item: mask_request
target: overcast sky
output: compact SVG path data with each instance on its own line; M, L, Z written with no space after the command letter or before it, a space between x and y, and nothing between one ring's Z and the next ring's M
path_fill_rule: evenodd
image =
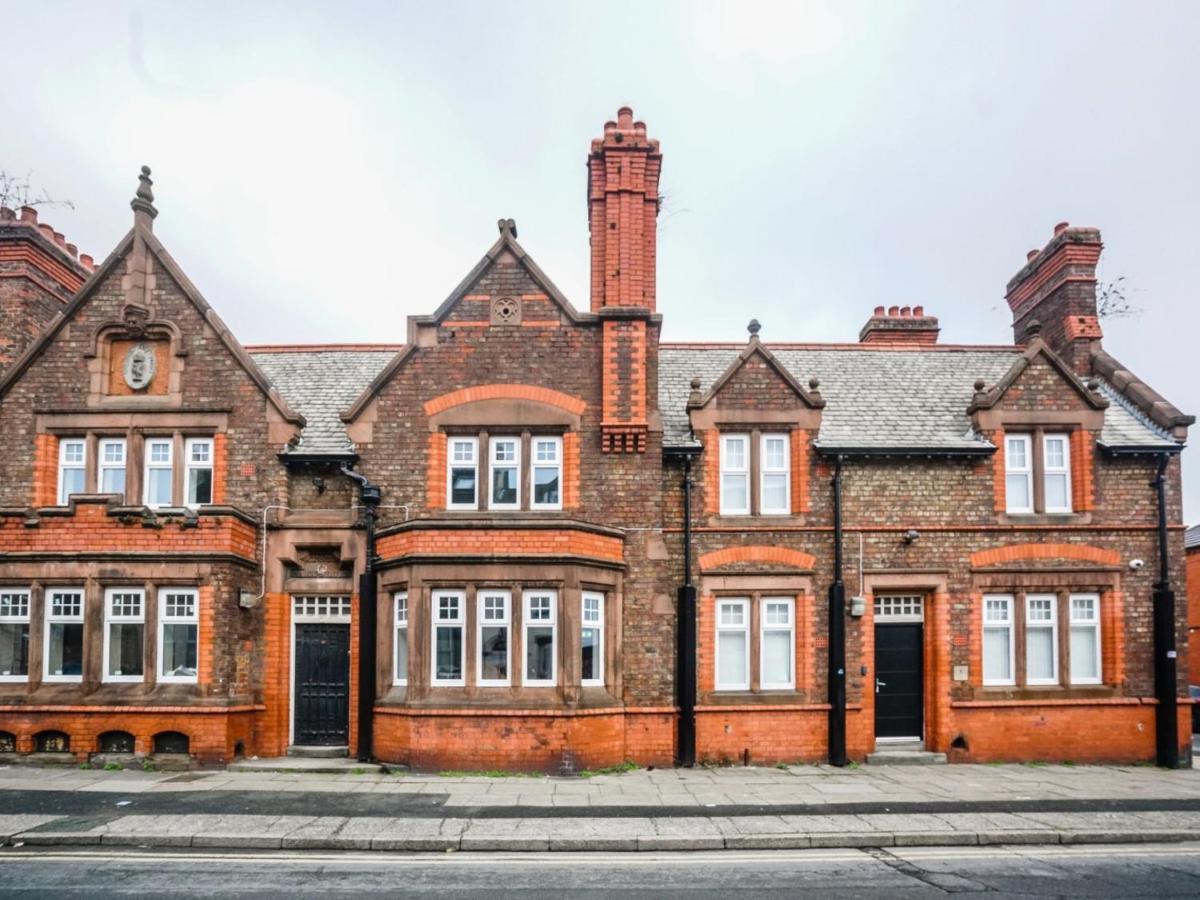
M759 317L766 341L852 341L875 304L922 304L941 319L943 342L1010 342L1004 284L1061 219L1103 229L1102 279L1123 277L1140 316L1106 323L1106 348L1185 411L1200 412L1194 352L1199 314L1194 297L1200 198L1199 3L1076 2L676 3L634 2L257 3L49 2L8 4L0 72L0 168L33 174L34 183L77 207L43 212L43 218L100 261L128 228L138 166L153 166L158 209L156 233L244 343L403 341L406 315L431 312L494 241L497 217L516 218L523 245L579 308L588 307L585 160L590 139L627 103L663 145L665 207L659 221L659 301L667 339L743 340L748 318ZM1200 520L1200 449L1185 453L1188 521Z

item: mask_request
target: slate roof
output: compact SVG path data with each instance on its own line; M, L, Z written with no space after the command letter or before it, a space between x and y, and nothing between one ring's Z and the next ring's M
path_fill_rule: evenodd
M1189 550L1200 547L1200 525L1188 527L1185 533L1185 549Z
M304 416L306 421L299 444L288 451L293 454L316 455L338 455L353 452L353 445L347 437L340 414L347 409L396 353L398 349L327 348L315 347L311 349L261 350L249 349L250 356L282 394L290 405Z
M816 446L824 449L863 450L912 449L938 452L989 449L992 445L971 429L967 414L976 378L995 385L1022 356L1019 348L944 347L934 350L865 349L843 345L768 348L802 386L815 376L820 382L819 391L826 402ZM686 410L691 380L699 376L703 393L720 377L744 347L664 344L660 351L659 398L666 446L687 446L693 443ZM1100 440L1107 447L1174 449L1179 445L1137 412L1125 398L1104 382L1100 387L1110 402Z

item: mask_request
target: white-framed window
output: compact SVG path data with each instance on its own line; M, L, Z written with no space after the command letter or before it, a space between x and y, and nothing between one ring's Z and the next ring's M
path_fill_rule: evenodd
M1072 509L1069 440L1068 434L1044 434L1043 439L1043 463L1044 507L1046 513L1070 513Z
M29 671L30 609L30 589L1 587L0 592L0 682L23 682L27 680Z
M603 686L605 682L604 647L604 594L585 590L582 595L581 624L581 682L583 686Z
M185 442L185 502L187 506L192 507L213 503L213 438L205 438L188 438Z
M447 490L447 506L451 509L478 509L478 437L450 437L448 443L447 461L448 467Z
M764 690L789 690L795 687L795 653L794 598L764 597L761 602L760 677L760 687Z
M126 487L126 476L127 446L125 438L103 438L98 443L98 493L124 496Z
M104 662L102 680L106 682L141 682L144 678L144 646L145 596L143 588L106 588L105 598Z
M1069 598L1070 610L1069 636L1070 680L1072 684L1099 684L1102 680L1100 606L1100 597L1096 594L1071 594Z
M73 587L52 587L45 590L45 620L43 680L49 682L78 682L82 680L83 668L85 593L83 588Z
M1025 514L1034 513L1032 442L1029 434L1014 434L1005 436L1005 472L1006 508L1008 513Z
M477 627L478 631L477 648L477 683L481 686L506 686L510 684L511 622L511 595L509 591L487 589L477 591Z
M715 684L717 690L750 690L750 601L745 598L719 598L716 603Z
M531 509L562 509L562 437L535 437L531 439L532 471L532 496Z
M787 515L791 513L790 500L790 436L786 434L762 434L761 439L760 468L760 512L764 515Z
M490 481L489 508L496 509L520 509L520 499L521 442L519 437L491 437L490 441L489 472Z
M983 596L983 684L988 685L1015 685L1014 628L1014 618L1013 613L1014 599L1013 595L987 594Z
M393 594L394 606L394 673L393 684L398 685L407 685L409 653L408 640L409 632L408 609L408 592L400 591Z
M196 683L197 677L199 604L198 591L192 588L165 587L158 590L158 657L159 663L158 682Z
M464 660L464 642L466 594L462 591L435 590L432 595L432 684L443 686L461 686L465 685Z
M720 511L722 515L750 515L750 437L744 434L722 434L720 441Z
M1058 683L1058 665L1057 596L1053 594L1027 594L1025 598L1026 615L1025 622L1025 682L1030 685L1049 685Z
M86 441L81 438L60 439L59 447L58 506L67 505L72 494L83 494L86 490Z
M556 677L556 622L557 592L548 590L532 590L524 592L524 632L525 664L523 682L526 686L554 686Z
M294 595L292 599L293 606L292 619L294 623L351 622L351 597L344 595Z
M143 503L150 508L166 507L172 504L173 471L173 440L169 438L147 438L144 445L145 461L145 470L143 494Z

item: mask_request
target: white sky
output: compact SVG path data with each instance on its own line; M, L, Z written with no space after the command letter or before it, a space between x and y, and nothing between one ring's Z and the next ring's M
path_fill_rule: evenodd
M432 311L496 238L496 218L515 217L523 244L579 308L588 307L585 159L590 140L625 102L663 144L666 205L659 226L659 299L667 339L742 340L751 315L762 320L764 340L852 341L875 304L921 304L941 318L944 342L1011 341L1004 284L1060 220L1101 227L1106 241L1102 278L1123 276L1141 316L1107 323L1105 347L1185 411L1200 411L1192 350L1199 316L1193 301L1200 193L1199 3L1078 2L672 3L634 2L257 3L43 2L7 6L5 51L0 60L0 165L77 204L42 217L101 260L129 226L138 166L152 165L159 213L155 231L244 343L403 341L406 315ZM1200 449L1185 453L1188 521L1200 519Z

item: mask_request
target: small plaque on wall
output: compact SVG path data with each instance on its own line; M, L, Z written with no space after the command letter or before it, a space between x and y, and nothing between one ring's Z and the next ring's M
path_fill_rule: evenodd
M969 676L969 667L965 665L955 665L953 668L953 680L960 682L967 681Z

